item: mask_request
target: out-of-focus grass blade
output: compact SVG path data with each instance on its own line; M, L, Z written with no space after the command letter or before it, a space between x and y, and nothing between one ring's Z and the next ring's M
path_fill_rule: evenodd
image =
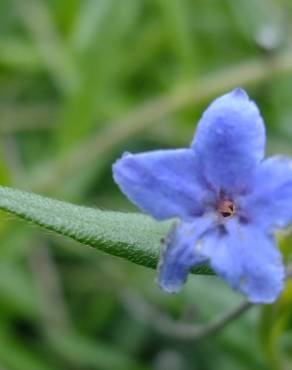
M75 35L72 42L76 49L75 50L76 57L79 62L79 68L82 74L82 82L77 92L65 102L64 109L61 115L56 134L58 145L62 152L75 145L83 138L90 134L94 126L105 120L110 116L112 112L108 112L104 116L104 102L114 99L118 90L118 86L124 71L121 71L120 66L123 62L123 56L125 52L125 43L132 31L135 32L136 19L138 13L137 9L141 4L132 0L123 1L123 3L110 0L97 2L92 1L84 4L79 18L76 24ZM88 23L86 28L81 28L85 18Z
M97 36L102 37L102 28L107 25L104 22L106 17L110 15L110 11L113 5L113 0L101 0L99 1L91 0L84 2L80 3L80 8L76 18L75 24L71 33L73 48L78 51L81 51L88 48L88 47Z
M20 39L8 37L4 38L2 37L0 40L0 64L19 71L26 70L37 71L43 69L43 65L40 56L37 51L33 44L24 39Z
M69 95L73 93L77 87L79 82L75 64L70 52L58 31L49 5L47 2L39 0L28 0L24 3L19 0L14 0L17 5L19 14L28 30L31 34L45 66L61 92L65 95Z
M167 29L168 36L170 41L169 44L173 48L178 60L180 68L180 73L185 75L189 75L191 71L195 70L195 67L193 53L194 50L193 47L195 44L192 36L190 32L190 23L188 17L187 6L186 1L174 0L170 2L166 2L163 0L157 0L160 7L162 11L165 25Z
M121 352L119 349L108 346L103 343L97 342L71 333L68 335L64 335L54 332L56 333L51 333L49 337L51 346L63 357L67 359L67 361L71 362L82 368L89 367L93 369L100 369L109 370L113 369L118 370L141 370L145 368L138 365L136 361L126 354Z
M55 363L49 359L45 358L35 347L28 344L24 341L21 341L9 332L10 331L1 325L0 336L0 363L8 367L4 369L15 370L61 370L61 368Z

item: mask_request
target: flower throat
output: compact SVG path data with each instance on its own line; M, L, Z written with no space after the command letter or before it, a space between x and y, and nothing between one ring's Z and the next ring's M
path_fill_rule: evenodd
M236 214L236 209L235 205L233 201L224 199L225 200L220 200L217 207L217 211L225 218L234 216L235 212Z

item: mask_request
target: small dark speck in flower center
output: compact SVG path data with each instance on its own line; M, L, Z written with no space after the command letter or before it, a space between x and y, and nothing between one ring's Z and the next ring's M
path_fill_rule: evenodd
M234 203L230 200L221 200L218 204L217 210L223 217L228 218L226 217L231 217L235 214L236 210Z

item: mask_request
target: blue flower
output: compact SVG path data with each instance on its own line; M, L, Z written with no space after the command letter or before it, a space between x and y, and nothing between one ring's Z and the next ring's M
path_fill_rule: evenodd
M276 300L283 288L285 273L281 255L276 246L274 235L276 229L285 227L292 222L292 164L290 160L279 157L264 159L265 137L265 127L257 106L250 100L245 91L238 88L218 98L207 108L199 122L195 137L189 149L160 150L138 154L126 154L113 165L114 179L121 189L132 202L158 220L177 219L166 239L158 269L158 283L162 289L168 292L177 292L185 281L192 267L199 264L206 263L233 288L242 292L252 303L270 303Z

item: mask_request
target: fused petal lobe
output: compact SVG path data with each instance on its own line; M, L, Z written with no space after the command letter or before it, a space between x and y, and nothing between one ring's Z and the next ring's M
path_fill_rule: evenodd
M196 178L196 172L194 154L191 149L177 149L175 150L161 150L138 154L134 155L130 154L125 155L113 165L113 169L114 179L124 193L130 200L144 211L150 214L156 219L161 220L176 217L183 219L189 219L203 213L203 203L204 193Z
M257 106L251 101L243 90L238 88L229 93L218 98L207 108L199 122L192 146L195 152L201 173L206 182L215 189L235 193L243 193L249 191L252 181L253 173L257 165L264 155L265 137L265 127Z
M167 238L166 238L164 247L162 251L158 268L158 276L157 281L159 286L165 291L169 293L178 292L183 284L186 280L191 268L196 265L204 263L207 261L207 257L201 256L200 252L202 245L202 238L207 231L212 227L213 221L211 217L201 217L191 223L183 223L173 226Z
M263 233L261 229L251 224L243 226L234 219L226 224L224 231L219 228L206 236L203 250L201 252L204 256L209 258L210 264L216 273L229 283L231 287L244 293L252 303L271 303L276 300L283 288L284 280L284 268L281 255L276 247L274 238L270 235Z
M244 208L250 219L255 221L265 228L273 229L286 227L288 225L292 223L292 160L281 157L271 157L261 163L256 173L256 179L253 192L243 199L244 204Z

